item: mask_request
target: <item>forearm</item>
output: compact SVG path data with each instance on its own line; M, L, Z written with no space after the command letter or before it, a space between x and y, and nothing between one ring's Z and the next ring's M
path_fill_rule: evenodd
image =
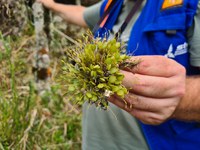
M191 77L187 77L186 82L186 93L183 98L182 98L180 103L176 109L175 112L173 116L175 119L189 121L200 121L200 76L195 76Z
M86 8L82 6L70 5L65 5L57 3L55 3L50 9L56 13L60 16L67 22L75 24L83 27L87 27L86 21L85 23L83 16L83 13L85 9Z

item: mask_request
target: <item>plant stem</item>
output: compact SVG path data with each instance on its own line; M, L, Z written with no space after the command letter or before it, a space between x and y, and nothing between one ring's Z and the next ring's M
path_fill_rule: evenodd
M0 143L0 148L1 150L5 150L1 142Z

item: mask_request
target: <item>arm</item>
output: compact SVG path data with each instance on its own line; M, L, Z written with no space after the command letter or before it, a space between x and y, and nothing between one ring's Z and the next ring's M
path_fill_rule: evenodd
M38 0L36 1L41 3L46 7L50 9L55 12L60 16L66 21L70 23L72 23L83 27L87 27L87 25L83 17L83 13L85 9L85 7L81 6L71 5L67 5L56 3L52 0Z
M194 77L188 77L186 80L186 91L187 91L183 98L182 98L181 102L176 109L174 113L173 117L177 119L189 121L200 121L200 76L196 76Z
M186 80L186 90L187 92L182 99L180 104L178 106L173 116L175 118L183 120L191 120L200 121L200 76L195 76L191 77L188 77ZM199 0L198 5L198 7L196 15L194 17L193 24L189 29L187 33L187 37L189 45L190 45L189 49L190 55L190 64L195 67L199 69L200 63L200 52L199 54L200 46L200 26L199 28L200 20L200 0Z
M125 76L123 83L125 87L129 88L129 94L127 94L123 100L115 95L110 97L109 101L130 113L132 115L137 118L144 123L156 125L162 123L170 118L175 118L181 120L194 121L192 120L200 121L200 99L199 95L200 85L200 77L196 77L186 78L186 73L184 67L172 60L161 56L142 56L138 57L134 57L133 59L141 59L141 62L138 67L128 71L121 71ZM126 105L124 101L126 101Z

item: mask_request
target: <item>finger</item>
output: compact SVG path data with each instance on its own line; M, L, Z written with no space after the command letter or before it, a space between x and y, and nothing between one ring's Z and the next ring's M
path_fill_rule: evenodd
M182 81L182 77L180 78L175 79L176 77L172 80L172 78L168 78L160 77L149 76L137 74L133 74L130 72L124 71L120 71L124 74L123 85L130 91L136 93L136 94L145 96L150 97L164 98L176 96L182 93L182 88L178 89L179 85L181 87L183 83ZM181 91L178 91L179 90Z
M124 99L128 102L126 103L132 104L133 109L138 109L146 111L154 112L158 113L162 115L165 113L165 110L172 112L174 111L176 106L178 105L178 101L175 100L177 99L155 99L141 96L133 94L134 93L130 93L126 95Z
M135 117L141 121L146 124L157 125L161 123L166 120L167 117L164 115L154 112L143 110L138 109L133 107L128 102L126 106L122 99L116 96L111 96L108 100L112 103L119 107L120 108L128 112ZM131 106L132 107L127 107L127 106Z
M137 61L140 63L137 65L138 66L131 69L128 69L128 71L130 71L134 73L142 74L151 76L155 76L170 77L176 75L176 74L181 72L185 73L185 71L184 67L179 64L173 60L165 57L163 56L135 56L130 59L133 61Z
M151 112L149 112L137 109L133 109L130 113L132 115L136 118L138 119L145 124L158 125L164 122L165 118L163 120L163 117L155 113Z
M109 103L110 102L122 109L128 112L132 111L132 107L124 100L121 98L117 96L114 96L114 95L108 98Z

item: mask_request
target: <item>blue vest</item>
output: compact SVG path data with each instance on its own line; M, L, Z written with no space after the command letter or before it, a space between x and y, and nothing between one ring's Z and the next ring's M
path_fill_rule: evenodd
M195 74L191 70L189 63L188 47L187 43L186 34L187 29L192 25L193 19L197 8L198 0L183 0L183 4L180 6L170 8L163 10L161 9L164 0L148 0L140 16L133 27L131 33L128 45L127 52L130 55L164 55L176 61L185 66L188 71L190 71L190 74ZM142 130L144 134L149 146L151 150L200 150L200 127L198 123L194 122L186 122L175 120L170 120L158 126L146 125L141 123ZM123 0L117 0L111 11L108 19L103 28L100 28L94 35L104 36L110 32L106 32L111 30L115 23L121 10L123 4ZM101 8L101 14L103 14L105 6L108 0L105 0Z

